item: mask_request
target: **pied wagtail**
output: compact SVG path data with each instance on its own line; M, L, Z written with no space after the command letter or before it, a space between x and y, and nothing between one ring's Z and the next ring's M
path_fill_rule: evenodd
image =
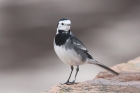
M108 67L97 61L93 59L93 58L82 42L77 38L76 37L71 31L70 29L71 25L71 21L69 19L63 18L64 19L60 19L57 26L57 30L56 35L54 39L54 49L59 58L65 63L69 65L70 65L71 69L71 72L69 77L66 83L63 83L68 85L73 84L75 84L76 77L79 70L79 65L86 64L93 64L103 68L108 71L116 75L120 75L118 73ZM77 66L75 77L75 78L72 83L69 81L74 68L73 66Z

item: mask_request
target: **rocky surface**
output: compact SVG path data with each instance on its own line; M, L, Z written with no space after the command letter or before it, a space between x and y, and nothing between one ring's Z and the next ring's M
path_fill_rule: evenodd
M112 74L106 71L103 71L98 74L95 78L96 79L91 80L76 84L72 85L62 85L60 84L53 87L47 92L41 92L44 93L140 93L140 57L137 58L133 60L131 60L126 63L119 64L111 68L120 73L120 75L118 76L112 75Z

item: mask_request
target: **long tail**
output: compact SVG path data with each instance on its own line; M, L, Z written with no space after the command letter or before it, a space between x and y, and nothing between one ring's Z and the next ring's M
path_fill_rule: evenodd
M94 60L87 63L92 64L94 64L100 67L101 67L106 70L116 75L118 75L120 74L106 66L99 62L95 60Z

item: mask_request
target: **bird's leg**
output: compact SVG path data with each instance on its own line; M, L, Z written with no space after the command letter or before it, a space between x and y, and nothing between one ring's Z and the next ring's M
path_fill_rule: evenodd
M79 66L77 65L76 71L75 78L72 83L73 84L75 84L76 77L79 70Z
M63 84L68 84L68 85L72 83L70 82L69 81L74 68L75 67L71 66L71 72L69 77L66 83Z

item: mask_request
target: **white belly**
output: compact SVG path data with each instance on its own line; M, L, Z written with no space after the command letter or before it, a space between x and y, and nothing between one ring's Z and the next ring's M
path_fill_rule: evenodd
M58 46L55 45L54 48L56 53L61 60L65 63L71 66L74 66L83 64L84 62L83 63L79 55L77 55L77 53L71 50L67 49L67 50L61 46L62 47Z

